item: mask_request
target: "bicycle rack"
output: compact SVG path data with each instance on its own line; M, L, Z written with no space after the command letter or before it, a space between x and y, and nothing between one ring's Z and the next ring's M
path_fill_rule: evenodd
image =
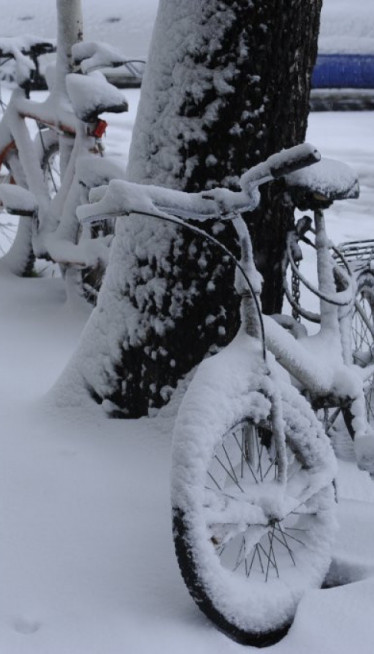
M356 271L367 266L370 266L372 260L374 264L374 239L364 239L366 240L348 241L338 245L337 250L341 252L347 262L352 266L354 271ZM342 265L342 261L339 254L334 253L334 257L339 265Z

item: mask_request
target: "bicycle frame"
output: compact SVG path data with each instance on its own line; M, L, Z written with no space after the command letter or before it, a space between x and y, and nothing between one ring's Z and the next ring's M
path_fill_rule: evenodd
M241 275L237 272L236 289L242 297L241 314L243 331L250 336L257 338L261 337L261 320L264 324L266 346L281 366L291 375L298 385L309 397L314 407L336 406L351 409L354 419L354 427L357 434L366 433L368 428L364 410L363 377L361 369L352 364L350 345L345 334L354 297L352 284L345 278L346 289L336 293L333 261L329 250L330 242L327 237L322 209L314 210L316 241L318 286L320 295L321 327L318 334L296 339L270 316L258 316L258 299L260 291L259 276L254 263L250 236L242 220L237 218L239 210L250 210L257 204L252 192L269 179L269 168L265 162L246 174L252 181L252 186L241 180L242 191L237 193L218 189L198 194L189 194L156 187L146 187L126 182L110 182L108 193L91 205L79 208L78 214L82 222L109 218L112 202L115 206L114 215L128 215L133 212L171 220L188 228L188 216L202 220L214 216L232 220L237 229L242 251L241 269L250 281L252 291L247 288ZM346 317L340 310L346 306ZM117 210L123 205L123 213Z
M284 607L281 600L273 603L277 579L291 593L296 566L302 565L315 520L321 531L309 541L318 543L318 555L311 567L314 577L321 539L326 556L318 576L309 587L322 584L329 566L336 499L333 483L336 473L334 453L329 440L307 401L292 386L284 368L293 375L314 400L332 395L340 402L345 391L355 411L355 428L365 428L364 420L359 425L360 401L363 395L360 380L341 389L338 383L343 371L347 379L353 373L340 351L339 306L351 302L349 289L336 294L333 269L322 213L316 212L318 278L322 296L333 295L335 306L323 298L321 335L297 341L270 317L262 316L258 303L261 280L254 263L250 236L240 212L253 209L257 202L256 188L269 179L271 166L265 161L240 180L242 190L236 193L221 189L192 194L112 180L108 187L91 193L92 204L78 208L78 216L83 223L116 216L157 217L188 229L218 246L227 254L227 248L187 220L231 219L239 237L241 257L236 274L236 289L241 297L241 331L229 345L200 364L184 396L176 420L173 442L171 494L173 514L173 534L178 562L187 587L200 609L222 629L243 643L258 644L261 620L257 615L257 600L261 596L261 617L265 614L263 600L268 595L269 604ZM333 370L325 369L307 349L314 344L315 350L336 351ZM262 320L265 324L265 339L270 353L258 346L262 336ZM277 563L277 546L281 551L280 560L286 559L285 573ZM274 585L267 584L271 567L274 573ZM269 644L269 621L264 629ZM250 580L257 563L253 587ZM262 579L265 583L261 592L258 585ZM301 549L293 555L293 544Z

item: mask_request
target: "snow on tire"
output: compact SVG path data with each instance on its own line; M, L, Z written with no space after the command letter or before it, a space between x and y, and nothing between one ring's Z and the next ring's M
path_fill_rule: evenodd
M280 382L288 464L288 476L284 496L278 478L278 464L271 428L271 379L262 373L260 359L255 374L249 371L258 353L242 346L251 339L244 337L202 364L188 390L178 414L174 438L172 476L173 533L178 562L187 587L200 609L232 638L244 644L263 646L275 642L286 633L294 617L298 602L307 589L320 587L328 570L335 527L335 502L333 484L335 459L328 441L307 402L290 385Z
M31 221L29 217L17 216L13 214L9 214L4 206L0 205L0 266L19 276L26 276L30 275L33 267L34 259L31 243L32 229ZM0 166L0 183L13 184L16 177L15 170L22 179L23 173L17 156L12 149L8 156L3 159Z
M32 274L35 259L32 246L32 234L33 230L31 217L18 216L8 214L5 207L0 207L0 261L4 267L19 276L28 276ZM54 196L57 190L56 183L53 177L56 173L52 167L52 161L58 154L58 134L52 130L41 130L37 135L34 142L36 156L43 171L50 197ZM5 157L0 168L0 183L15 183L27 189L26 175L15 148L11 148L7 157Z

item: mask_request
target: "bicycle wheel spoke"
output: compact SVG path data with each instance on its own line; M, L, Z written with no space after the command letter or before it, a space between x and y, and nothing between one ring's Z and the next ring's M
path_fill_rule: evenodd
M207 473L210 478L220 491L222 490L221 487L213 476L210 472L209 470ZM210 488L209 490L211 490Z
M304 547L306 546L304 541L301 540L297 538L291 534L287 534L287 538L289 538L294 541L298 543Z
M228 476L240 490L243 494L244 492L244 490L243 489L236 478L236 476L234 477L218 456L219 455L215 455L215 457L214 457L221 466Z
M296 563L295 558L294 558L292 550L287 542L286 534L283 532L279 525L278 525L277 529L281 534L282 538L280 538L274 533L274 539L286 548L295 567Z
M259 483L257 478L250 464L245 455L244 449L241 446L237 438L236 434L233 434L233 435L238 447L242 454L242 460L244 460L253 478L256 483Z
M227 499L239 502L239 498L222 490L217 483L218 482L215 482L220 493L219 496L227 498ZM216 496L218 495L216 489L205 486L205 490L206 490L212 493Z
M262 552L267 562L266 567L266 571L264 571L265 577L265 581L269 580L268 579L269 572L270 568L271 565L276 571L279 578L279 574L275 559L274 562L271 557L272 553L274 558L274 556L270 534L268 534L269 540L269 552L267 552L262 544L263 543L258 543L258 547Z
M240 547L235 565L233 569L233 571L236 571L245 560L245 538L243 534L241 546ZM242 551L244 554L243 558L242 555Z
M274 479L276 479L277 475L277 464L275 459L273 459L270 463L263 477L263 479L267 479L266 478L271 469L274 467Z
M222 555L226 549L227 548L227 544L225 542L219 549L217 553L218 553L218 556L222 556Z
M239 485L239 482L236 473L234 469L230 458L227 452L226 448L224 444L222 444L222 448L226 457L228 463L230 467L232 474L235 479L237 484Z
M251 574L256 556L257 554L258 561L259 561L261 574L264 574L265 570L260 551L259 544L256 544L254 548L253 554L252 557L251 562L248 567L247 560L246 561L246 570L245 568L246 577L248 578ZM266 552L265 555L266 557Z

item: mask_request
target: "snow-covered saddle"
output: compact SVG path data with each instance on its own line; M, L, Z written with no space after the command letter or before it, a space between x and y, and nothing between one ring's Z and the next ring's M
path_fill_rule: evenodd
M327 207L336 200L350 198L357 198L359 194L359 185L357 177L351 168L347 165L341 162L325 158L320 161L306 168L290 173L284 177L287 189L297 207L302 210L323 208Z
M107 112L121 113L128 110L128 104L119 90L107 81L102 73L96 71L86 75L74 73L68 74L66 78L67 91L75 113L81 121L91 122L95 121L100 113Z

